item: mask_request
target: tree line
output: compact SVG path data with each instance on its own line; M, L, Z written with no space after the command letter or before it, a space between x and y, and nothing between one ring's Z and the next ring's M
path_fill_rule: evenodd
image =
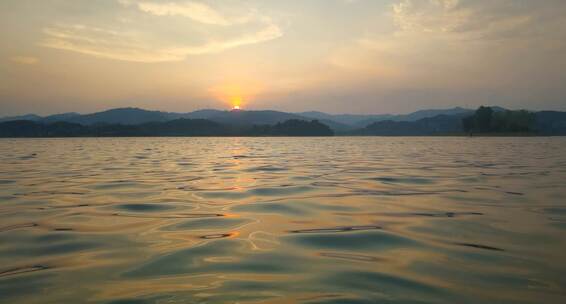
M536 119L536 114L526 110L511 110L495 111L490 107L480 106L473 115L463 118L462 123L463 130L467 133L506 133L525 132L523 133L533 132Z
M316 120L308 121L293 119L278 123L274 125L234 125L222 124L204 119L177 119L165 122L153 122L134 125L112 124L100 124L88 125L66 122L45 123L23 120L4 122L0 123L0 137L127 137L164 136L331 136L335 133L326 125Z

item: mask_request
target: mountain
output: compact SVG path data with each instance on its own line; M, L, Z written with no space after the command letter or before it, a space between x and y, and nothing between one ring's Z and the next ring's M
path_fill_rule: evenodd
M502 108L504 107L494 106L488 106L491 107L494 112L501 112L509 110L510 109Z
M355 127L351 125L345 124L328 119L315 119L326 125L330 127L333 131L343 133L341 132L346 132L355 129ZM309 120L312 118L307 117L303 117L304 120Z
M313 111L296 113L300 116L321 120L338 122L344 126L351 126L348 128L344 128L343 130L359 128L365 127L375 122L384 121L415 121L420 119L442 115L472 114L474 110L457 107L444 109L430 109L420 110L412 113L395 115L389 114L368 115L364 114L359 115L355 114L328 114L323 112Z
M43 117L33 114L0 118L0 122L22 120L34 121L47 123L60 121L76 123L84 125L98 124L103 123L137 124L154 121L164 121L181 118L184 114L155 111L150 111L137 108L117 108L95 113L82 115L74 112L50 115L50 116Z
M220 115L221 113L226 111L212 109L201 109L203 110L198 110L184 114L183 116L184 118L197 119L208 119L214 116Z
M332 114L316 111L294 113L266 110L261 111L235 110L229 111L225 110L205 109L187 113L180 113L144 110L139 108L119 108L88 114L69 113L57 114L44 117L32 114L1 118L0 121L26 120L45 123L60 122L67 122L87 126L101 124L108 124L135 125L159 122L166 122L179 119L205 119L219 124L242 128L250 127L254 125L273 125L289 120L302 120L309 121L315 119L332 129L335 133L352 135L361 134L388 135L399 134L433 134L454 132L459 121L464 116L469 116L473 114L474 110L458 107L443 109L426 109L407 114L394 115L388 114L373 115L341 114ZM564 120L562 118L563 112L543 111L537 113L537 130L545 134L562 134ZM502 112L507 110L496 106L492 106L493 112ZM409 122L418 122L413 124Z
M83 125L102 124L119 124L130 125L151 122L162 122L179 118L182 114L157 111L152 111L136 108L117 108L95 113L76 116L71 117L64 121L78 123Z
M297 114L277 111L272 111L268 110L264 111L257 111L235 110L229 111L207 110L201 110L186 114L185 117L192 118L204 118L221 123L241 126L258 125L272 125L289 120L302 120L307 121L312 120L312 117L305 116ZM332 130L340 132L353 129L353 127L330 119L319 119L315 118L332 129Z
M24 115L14 116L4 117L0 118L0 122L11 121L20 120L37 121L42 119L42 117L34 114L26 114Z
M315 111L308 111L310 112L305 112L295 113L301 116L321 120L329 120L334 121L343 125L355 126L361 121L373 119L378 120L384 120L391 119L396 116L390 114L368 115L346 114L328 114L323 112Z
M66 113L42 117L31 114L4 118L0 125L0 137L88 136L224 136L237 135L242 136L327 135L329 130L342 135L360 135L403 136L464 134L464 118L471 117L477 112L461 108L430 110L424 110L404 115L335 115L318 112L288 113L277 111L247 111L241 110L227 111L208 109L185 113L175 113L145 110L136 108L120 108L90 114ZM550 111L531 112L535 119L530 119L529 134L536 135L566 135L566 112ZM520 120L518 113L526 111L511 111L498 107L492 107L495 123L490 125L490 129L497 129L499 133L513 133L513 123ZM357 126L340 122L348 120L362 126ZM377 120L366 125L362 125L372 120ZM502 129L496 126L509 126ZM316 121L308 122L314 118Z
M425 118L434 117L440 115L451 115L468 114L473 112L474 110L457 107L446 109L433 109L421 110L405 115L400 115L395 119L398 121L416 121Z
M358 122L355 124L359 127L367 126L375 122L384 121L416 121L425 118L429 118L434 117L440 115L449 115L472 114L474 110L457 107L453 108L443 109L432 109L420 110L409 114L391 115L387 117L384 116L380 117L372 117Z
M291 119L306 120L311 120L297 114L275 111L248 111L240 110L226 111L210 109L199 110L188 113L178 113L146 110L138 108L118 108L89 114L68 113L59 114L43 117L31 114L21 116L7 117L0 120L1 121L28 120L49 123L49 122L62 121L81 124L82 125L105 124L114 124L133 125L154 122L164 122L182 118L193 119L205 119L224 124L242 125L267 124L271 125ZM329 123L339 125L338 123L331 122Z
M43 122L50 122L65 121L69 121L75 118L78 118L81 114L73 112L67 112L69 113L56 114L40 118L39 120Z
M342 114L331 114L315 111L296 113L290 113L278 111L248 111L242 110L232 111L209 109L205 109L187 113L180 113L157 111L153 111L129 107L131 108L118 108L89 114L67 113L59 114L43 117L32 114L1 118L0 121L21 120L27 120L47 122L64 121L87 125L104 123L109 124L119 123L129 125L150 122L162 122L181 118L196 119L207 119L218 122L238 125L273 124L291 119L311 120L316 119L328 125L336 131L345 131L366 126L374 122L387 120L398 121L414 121L419 119L443 114L448 115L465 113L474 111L458 107L449 109L420 110L409 114L397 115L386 114L372 115Z
M388 120L375 122L363 128L352 131L347 135L363 135L386 136L413 136L436 135L462 134L462 120L467 114L457 114L451 115L441 114L433 117L428 117L413 121L398 121Z
M249 125L258 124L262 125L269 124L276 124L276 123L291 119L297 119L304 120L305 118L298 115L284 112L266 110L262 111L233 110L231 111L223 111L215 115L208 118L209 119L220 123L236 125Z

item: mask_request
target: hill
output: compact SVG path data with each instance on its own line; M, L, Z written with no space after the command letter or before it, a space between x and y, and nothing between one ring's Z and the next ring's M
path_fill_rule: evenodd
M373 117L363 120L359 121L356 125L360 127L368 126L373 123L383 121L389 121L408 122L417 121L421 119L428 118L432 118L441 115L445 115L449 116L454 115L464 115L473 113L473 110L463 108L459 107L444 109L432 109L420 110L409 114L393 115L389 117Z
M0 122L13 121L19 120L38 121L43 119L43 117L33 114L24 114L26 115L13 116L9 116L0 118Z
M315 111L311 111L307 112L301 112L297 114L302 116L323 121L324 120L328 120L336 122L341 124L345 126L350 126L351 128L359 124L364 121L375 120L383 120L394 119L395 115L388 114L368 115L346 114L328 114L323 112Z
M442 114L432 117L423 118L415 121L395 121L391 120L375 122L364 128L358 129L350 132L349 135L364 135L387 136L414 136L437 135L460 134L462 133L462 119L465 114L451 115Z
M95 113L75 116L73 116L66 118L61 116L61 121L77 123L84 125L101 124L119 124L130 125L151 122L162 122L179 118L181 115L176 113L172 113L157 111L152 111L136 108L117 108Z
M290 113L266 110L262 111L231 110L233 111L222 111L207 118L218 123L242 126L251 125L271 125L291 119L305 120L305 117Z

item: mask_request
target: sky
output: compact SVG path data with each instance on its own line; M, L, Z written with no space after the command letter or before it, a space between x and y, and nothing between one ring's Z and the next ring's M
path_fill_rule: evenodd
M66 112L88 113L118 107L138 107L155 110L186 112L206 108L227 109L237 105L245 109L269 109L295 112L317 110L332 113L405 113L421 109L459 106L473 108L482 105L497 105L513 109L549 110L566 110L566 1L557 0L211 0L1 0L0 8L0 116L34 113L43 115Z

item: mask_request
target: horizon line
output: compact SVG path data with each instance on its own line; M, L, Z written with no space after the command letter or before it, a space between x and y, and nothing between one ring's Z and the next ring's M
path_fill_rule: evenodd
M38 114L29 112L20 114L1 115L0 118L6 118L31 115L35 115L43 118L54 115L70 114L89 115L113 110L126 109L136 109L146 111L168 113L186 114L195 112L208 110L228 112L234 110L231 108L220 109L216 108L203 108L190 111L172 111L139 107L135 106L125 106L123 107L118 107L108 108L91 112L78 112L74 111L60 112L55 112L51 114ZM247 111L251 112L256 111L271 111L295 114L298 114L312 112L316 112L331 115L346 115L365 116L388 115L408 115L419 111L436 110L450 110L454 109L473 110L477 109L480 106L473 108L469 108L461 106L451 106L453 107L437 108L423 108L409 112L399 113L331 113L318 110L289 111L273 109L243 108L237 111ZM538 111L561 111L559 110L544 110L520 109L512 109L495 105L482 105L489 107L497 107L509 110L525 110L537 112Z

